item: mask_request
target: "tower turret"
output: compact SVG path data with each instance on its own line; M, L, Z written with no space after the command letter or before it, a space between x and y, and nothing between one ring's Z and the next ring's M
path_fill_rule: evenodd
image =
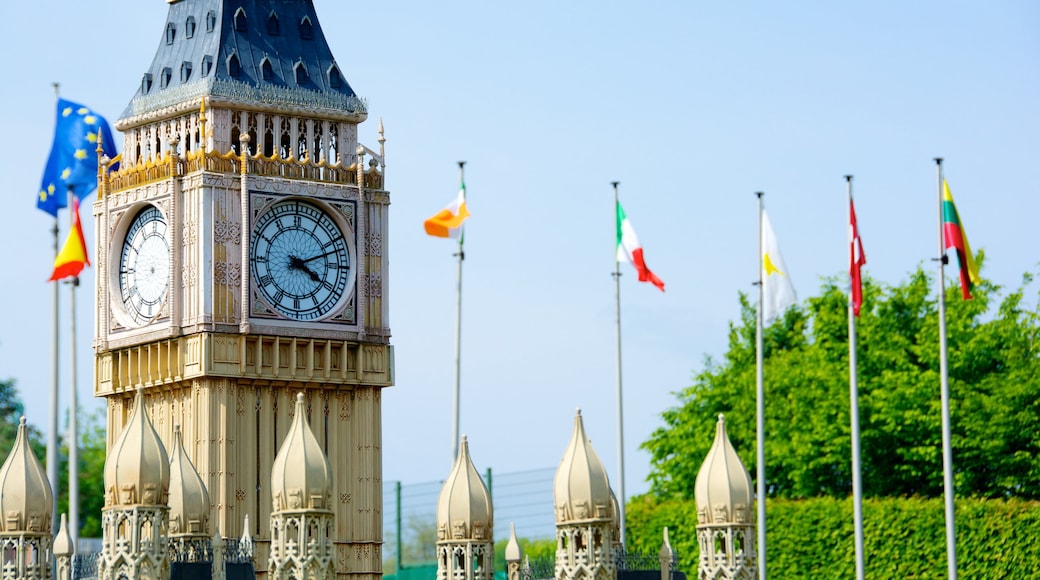
M171 473L169 498L170 514L170 535L171 541L189 540L208 541L211 535L209 527L210 501L209 494L204 482L185 451L180 427L175 425L173 446L171 450L170 469Z
M167 552L168 540L166 533L169 523L168 493L170 482L170 465L166 449L155 430L144 404L143 392L138 389L128 421L109 451L105 464L105 506L102 511L102 550L98 559L98 579L113 580L121 578L158 579L170 578L170 566Z
M29 446L26 419L21 417L14 444L0 470L0 540L3 546L4 556L0 573L4 578L51 579L51 522L53 495L45 472Z
M271 483L274 502L270 521L271 549L268 567L269 577L273 580L308 577L318 580L335 578L333 535L335 516L329 508L330 492L333 487L332 474L328 461L310 429L305 413L304 396L301 392L297 397L292 423L275 459L271 475Z
M616 505L606 471L586 435L580 410L575 414L573 434L554 478L554 499L556 510L557 545L556 560L556 579L571 580L578 578L590 578L597 580L616 578L615 551Z
M698 518L697 534L700 552L699 578L704 579L721 577L750 580L757 576L754 520L752 515L753 503L752 483L750 476L731 443L725 428L724 416L719 414L714 441L697 476L695 484L695 496Z
M467 438L463 436L458 456L450 474L444 484L440 493L437 506L438 552L438 580L491 580L494 575L493 507L490 493L473 464L469 451Z
M244 534L245 515L252 520L258 572L270 561L271 538L267 536L275 503L270 480L276 454L292 421L297 393L302 392L318 448L328 456L331 486L322 498L322 509L331 510L339 523L332 531L335 572L359 580L378 580L382 574L381 390L393 384L389 322L389 193L384 190L383 133L370 148L359 142L359 125L368 118L367 105L347 80L349 62L336 61L312 0L168 0L166 20L155 23L158 47L116 126L124 135L119 167L104 165L94 208L97 235L95 395L107 398L109 443L125 426L134 392L140 387L160 437L172 450L175 424L182 426L186 452L210 495L209 527L230 538Z

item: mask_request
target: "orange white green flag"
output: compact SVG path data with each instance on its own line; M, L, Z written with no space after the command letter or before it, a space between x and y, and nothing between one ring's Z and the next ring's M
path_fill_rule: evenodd
M451 203L424 222L424 227L427 234L437 237L458 239L461 235L463 223L470 215L466 205L465 192L465 183L463 182L456 197Z
M619 201L616 206L617 232L617 238L616 261L630 263L636 268L639 281L651 283L663 292L665 283L653 273L646 265L643 254L643 249L630 222L627 217Z
M761 278L763 286L763 302L762 306L763 322L768 323L797 302L796 294L765 209L762 209L761 221L762 223L761 242L762 267Z
M963 299L972 299L971 291L975 285L980 282L981 278L970 247L967 236L958 214L948 183L943 178L942 219L942 226L945 249L954 248L958 258L960 274L960 281Z
M55 281L78 276L85 266L90 265L83 231L79 215L79 201L78 197L73 196L73 204L72 215L73 223L68 236L54 263L54 271L48 281Z

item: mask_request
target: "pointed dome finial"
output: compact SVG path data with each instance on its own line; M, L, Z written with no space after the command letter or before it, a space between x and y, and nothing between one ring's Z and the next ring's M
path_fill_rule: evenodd
M614 499L607 474L585 431L580 409L578 409L574 419L574 427L570 441L554 478L554 501L556 508L556 520L558 524L575 520L612 520L615 516Z
M516 535L515 524L514 522L510 522L510 536L505 550L504 557L507 562L519 562L522 557L522 552Z
M207 534L210 508L210 498L205 484L186 452L183 443L180 425L175 425L170 467L171 471L169 503L170 509L170 535L180 535L184 534L197 535Z
M292 424L274 460L271 471L272 493L274 502L273 511L330 510L329 501L332 488L332 472L327 458L309 426L306 415L303 392L297 394Z
M60 523L58 532L54 539L52 546L52 554L57 557L66 556L70 556L74 553L72 537L67 528L67 518L65 512L60 515Z
M699 519L704 523L741 523L749 521L754 496L750 476L735 450L727 434L724 416L720 414L717 422L715 439L698 473L695 484L695 499L697 506Z
M106 459L104 475L106 495L106 506L117 505L163 505L167 504L170 479L170 463L165 447L155 430L144 404L143 388L138 386L129 419L110 450Z
M467 437L463 435L458 455L451 472L444 484L439 495L437 509L438 540L468 540L491 541L493 526L493 509L491 495L475 467L470 454Z
M29 445L28 427L26 419L23 415L19 421L15 440L8 456L0 469L0 514L4 514L0 521L0 532L25 532L50 535L52 510L53 494L45 472Z

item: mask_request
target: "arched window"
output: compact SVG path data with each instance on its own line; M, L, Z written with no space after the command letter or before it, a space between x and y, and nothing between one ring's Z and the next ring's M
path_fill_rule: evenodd
M278 36L280 33L280 23L278 17L273 11L269 16L267 23L267 31L268 35L273 36Z
M329 82L330 88L341 88L343 83L342 81L342 77L338 68L336 65L332 65L328 72Z
M216 23L216 15L214 11L208 11L206 17L206 30L209 34L214 31Z
M239 77L241 73L241 66L238 58L236 54L232 54L228 59L227 63L227 67L229 76L234 77Z
M172 69L168 67L164 67L161 72L161 76L160 83L162 89L165 89L169 84L172 78Z
M183 61L180 72L181 76L181 81L182 83L186 82L190 79L192 71L192 63L189 61Z
M175 39L176 35L176 27L172 22L167 24L166 31L166 37L165 35L167 45L172 45Z
M298 85L302 85L306 84L309 80L308 72L305 66L302 62L298 62L294 68L294 73L296 82Z
M247 18L244 9L240 7L235 14L233 23L235 31L241 32L245 32L248 30L247 23Z
M142 94L147 94L150 90L152 86L153 80L153 76L149 73L145 73L142 78L141 89Z
M273 72L273 67L270 60L265 57L261 65L262 76L263 80L268 81L273 80L274 75Z
M272 131L269 128L265 133L264 145L263 150L263 155L267 157L272 157L274 153L274 136Z
M213 65L213 57L209 55L203 57L202 64L202 76L204 77L208 76L212 69Z
M185 38L193 38L195 32L196 26L196 22L194 16L188 16L185 22Z
M301 21L299 26L299 30L301 39L308 40L313 39L313 26L309 18L310 17L305 16Z

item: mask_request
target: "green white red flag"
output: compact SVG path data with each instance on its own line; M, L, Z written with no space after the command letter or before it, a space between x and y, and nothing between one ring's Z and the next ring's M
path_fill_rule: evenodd
M617 237L616 261L630 263L636 268L639 281L651 283L663 292L665 283L653 273L646 265L643 253L643 249L630 222L627 217L619 201L616 206Z

